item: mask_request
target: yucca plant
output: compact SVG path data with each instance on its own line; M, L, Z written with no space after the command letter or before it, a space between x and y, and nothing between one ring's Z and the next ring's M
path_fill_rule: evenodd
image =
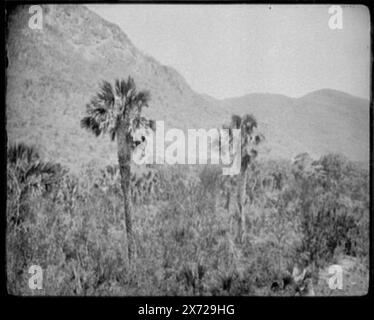
M147 107L150 99L150 95L148 91L137 91L134 79L130 77L126 80L115 80L114 85L106 81L101 82L100 90L91 100L86 106L86 115L81 121L81 126L98 136L104 134L108 134L113 142L116 138L117 144L118 160L121 179L121 186L124 198L124 210L126 230L128 242L128 259L130 263L135 252L135 242L133 238L131 198L130 182L131 176L131 164L132 154L136 146L136 142L134 138L135 133L138 129L145 128L149 128L154 129L154 122L145 118L142 114L143 107Z

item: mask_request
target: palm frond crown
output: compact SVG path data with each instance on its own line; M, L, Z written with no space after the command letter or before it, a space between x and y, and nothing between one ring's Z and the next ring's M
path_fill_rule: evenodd
M142 116L143 107L147 107L150 99L150 93L147 91L137 91L134 79L129 76L127 80L121 79L115 80L114 85L104 80L100 86L100 90L91 100L86 106L86 115L81 121L81 127L87 129L97 136L108 133L113 141L120 125L126 125L129 134L132 135L137 128L144 127L152 127L153 123Z
M235 114L231 116L231 122L223 126L223 129L229 129L229 138L228 142L231 147L233 140L233 136L232 129L239 129L241 134L241 147L242 167L246 168L253 159L257 157L258 153L256 147L264 140L264 136L256 130L258 126L257 120L253 115L249 114L245 114L241 116ZM218 144L221 151L222 149L222 141L220 140Z

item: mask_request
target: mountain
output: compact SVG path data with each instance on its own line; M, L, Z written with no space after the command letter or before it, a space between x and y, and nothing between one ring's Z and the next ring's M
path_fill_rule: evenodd
M296 99L277 94L251 94L238 98L227 99L223 102L226 108L230 109L232 113L242 114L248 112L256 115L267 140L265 151L269 157L280 157L290 158L301 152L306 152L315 157L331 152L336 152L344 154L352 160L368 162L369 158L369 130L370 126L369 107L369 101L332 89L321 89Z
M163 65L138 50L119 27L103 19L82 5L43 5L43 30L33 30L28 27L29 6L19 6L9 15L7 41L7 57L8 61L6 99L7 134L9 142L22 141L36 145L44 157L58 161L74 169L94 159L99 165L116 161L116 145L108 137L96 138L80 128L80 121L85 111L85 105L97 91L100 81L133 76L139 89L149 89L152 97L150 106L145 112L147 116L156 120L164 120L167 127L192 128L206 128L219 127L230 119L231 114L253 112L258 119L267 139L263 155L273 157L292 157L297 153L307 151L315 155L337 150L356 160L365 160L368 156L369 102L330 90L312 93L299 99L267 94L253 94L238 98L221 100L194 92L180 74L171 67Z
M116 143L110 143L108 138L97 139L80 128L79 122L85 111L85 105L97 90L99 83L103 80L111 81L117 78L125 78L129 75L133 76L139 89L150 90L152 98L150 108L146 111L146 115L156 120L164 120L167 126L185 128L193 128L217 126L221 121L222 115L228 113L214 105L212 100L193 92L181 75L173 68L162 65L152 58L141 53L131 42L119 27L104 20L84 6L63 5L44 5L43 10L43 30L33 30L28 27L28 6L19 7L11 15L9 21L9 33L7 41L7 54L9 65L7 72L7 133L10 141L21 140L35 144L42 149L43 154L69 165L81 164L93 159L108 161L116 161Z

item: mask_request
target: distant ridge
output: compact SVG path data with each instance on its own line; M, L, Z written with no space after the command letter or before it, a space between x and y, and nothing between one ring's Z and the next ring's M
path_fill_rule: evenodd
M367 162L369 158L369 118L369 101L340 91L329 89L323 89L309 93L298 99L276 94L251 94L243 97L224 100L225 106L233 112L241 114L248 112L255 114L266 129L269 152L270 156L276 156L289 157L298 153L307 152L316 157L331 152L341 153L353 160Z
M347 100L345 101L351 100L357 103L360 99L362 104L367 104L370 102L367 99L360 97L344 92L335 89L323 88L325 89L321 89L314 91L310 92L299 98L300 99L311 97L316 98L327 99L331 98L332 99L336 99Z

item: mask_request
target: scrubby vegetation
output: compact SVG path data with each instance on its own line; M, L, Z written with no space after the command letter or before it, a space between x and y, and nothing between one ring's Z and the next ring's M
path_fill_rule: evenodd
M276 290L272 284L279 280L296 264L308 265L311 271L316 295L366 294L368 283L369 224L369 176L367 170L339 155L329 154L314 162L307 154L302 154L293 161L255 161L250 164L246 192L250 204L245 209L245 235L240 242L237 238L235 204L235 180L222 176L220 168L213 166L157 166L146 168L156 177L150 190L133 175L132 184L134 215L134 238L136 242L136 254L131 265L126 265L127 251L126 227L123 222L123 200L119 175L115 175L116 166L101 169L88 164L79 175L74 175L55 163L44 163L34 148L22 144L8 149L7 188L7 270L8 290L11 294L24 295L281 295L293 294L285 290ZM319 275L327 266L336 262L343 257L349 257L354 265L344 276L344 290L331 291ZM40 265L44 272L42 290L30 290L28 286L28 268L32 265ZM134 195L139 193L144 195L135 201ZM233 195L227 202L230 189Z
M247 165L238 177L225 178L217 166L152 166L132 171L128 160L135 141L127 134L146 122L141 110L150 97L143 91L136 91L131 81L115 81L114 86L104 83L92 100L88 100L98 81L132 74L140 87L151 90L153 98L147 116L166 122L167 127L198 128L216 128L232 111L241 114L250 111L267 121L268 148L273 156L288 158L307 147L312 153L322 154L327 150L344 152L352 159L366 160L368 156L369 102L334 90L321 90L296 99L270 94L251 94L241 98L219 100L194 92L179 73L142 54L119 28L95 15L83 6L43 6L43 33L28 28L29 8L20 6L9 17L7 40L7 135L10 141L38 142L39 149L23 144L8 146L6 234L8 293L19 295L293 295L298 288L286 287L295 265L307 266L317 295L362 294L368 290L369 223L369 170L334 153L315 160L303 153L294 161L257 159L257 151L246 148L242 159ZM330 291L326 283L326 266L336 263L345 266L343 290ZM30 290L28 269L33 265L41 265L43 272L43 290ZM79 121L96 135L108 133L118 144L87 136L79 127ZM234 127L241 127L243 119L253 124L254 118L234 118ZM100 167L116 160L120 166ZM57 163L48 161L43 155L52 157ZM81 168L90 158L94 161ZM86 112L80 107L88 103Z

